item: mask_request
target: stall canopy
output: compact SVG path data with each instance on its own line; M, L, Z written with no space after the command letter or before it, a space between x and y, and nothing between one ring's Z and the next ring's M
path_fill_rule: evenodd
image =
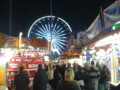
M76 56L81 54L81 52L76 52L68 51L66 52L61 55L70 56Z
M92 39L101 32L111 31L112 30L112 26L117 22L120 20L120 1L118 0L116 1L102 12L100 10L100 13L104 14L102 16L99 14L90 26L87 30L86 33L89 39ZM104 23L104 30L101 24ZM105 21L101 21L101 17L102 19Z

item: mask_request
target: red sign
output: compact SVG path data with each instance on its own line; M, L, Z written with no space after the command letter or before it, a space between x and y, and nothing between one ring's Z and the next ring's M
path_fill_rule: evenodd
M17 57L12 58L8 64L8 87L12 86L11 85L11 80L14 79L14 78L16 74L19 70L19 68L21 65L24 66L25 71L24 69L24 71L27 73L28 73L30 80L29 88L32 88L33 82L33 78L36 71L38 67L38 64L41 63L43 64L43 68L45 68L44 65L44 57L21 57L17 56Z

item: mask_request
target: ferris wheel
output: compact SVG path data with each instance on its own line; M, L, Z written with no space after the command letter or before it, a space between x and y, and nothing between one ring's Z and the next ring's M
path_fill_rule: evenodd
M55 52L59 55L65 51L66 49L67 40L69 36L72 31L72 30L68 23L64 20L58 17L52 16L45 16L43 17L42 17L38 19L31 25L29 30L28 33L27 37L30 38L33 36L35 36L39 38L44 38L48 41L51 41L51 45L52 51L57 51Z

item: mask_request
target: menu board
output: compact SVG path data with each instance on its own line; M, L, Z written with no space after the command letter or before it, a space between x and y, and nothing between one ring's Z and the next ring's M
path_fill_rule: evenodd
M6 85L6 75L5 72L6 74L5 64L6 63L0 63L0 86L2 86Z

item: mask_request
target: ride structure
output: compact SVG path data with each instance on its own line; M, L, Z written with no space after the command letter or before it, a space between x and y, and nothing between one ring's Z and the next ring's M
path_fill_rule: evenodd
M50 41L51 46L51 50L53 54L53 56L55 55L59 55L64 52L66 51L66 46L67 40L69 36L72 31L72 30L68 23L64 20L58 17L53 16L49 15L51 16L45 16L38 19L31 25L29 30L28 33L27 37L29 38L33 38L31 37L36 36L38 38L45 38L49 43Z

